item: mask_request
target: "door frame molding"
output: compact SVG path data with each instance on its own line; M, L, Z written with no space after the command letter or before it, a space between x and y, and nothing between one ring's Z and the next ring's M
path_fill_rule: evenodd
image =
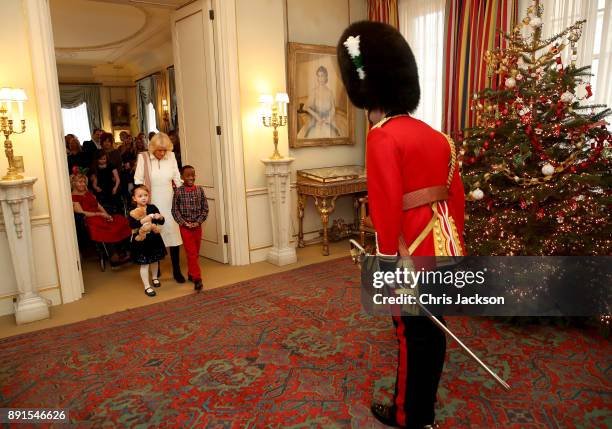
M50 213L62 303L67 303L80 299L84 291L72 204L69 177L65 174L66 168L66 156L65 152L58 81L51 19L48 1L32 0L24 0L23 4L27 25L33 82L36 93L36 105L38 116L38 122Z
M223 178L223 200L227 233L229 237L228 249L229 263L233 265L246 265L250 263L250 255L249 251L244 160L240 98L240 87L238 63L238 51L235 1L219 0L201 0L187 4L178 10L185 8L195 10L200 9L206 12L209 3L214 11L213 34L214 56L218 103L217 115L222 131L220 138L221 154L221 166ZM178 93L183 88L177 83L177 99L179 103L182 98ZM180 67L175 57L175 68ZM176 55L176 46L172 47ZM180 69L175 73L180 76ZM178 132L183 132L180 126Z

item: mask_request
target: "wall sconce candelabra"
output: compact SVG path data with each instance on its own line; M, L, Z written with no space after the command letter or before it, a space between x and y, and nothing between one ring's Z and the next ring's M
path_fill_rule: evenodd
M23 102L28 99L24 90L20 88L14 88L4 87L0 89L0 131L5 137L4 147L9 166L6 175L2 177L2 180L19 180L24 178L19 173L19 169L13 153L12 143L9 138L11 134L20 134L24 133L26 129L25 120L23 116ZM14 126L14 120L20 121L20 128L15 130ZM17 119L12 104L17 103L18 113Z
M169 111L168 104L166 99L162 99L163 121L169 121Z
M278 132L276 128L287 125L287 105L289 102L289 96L285 93L277 93L275 98L270 95L261 95L259 99L260 105L261 105L260 114L261 119L264 126L273 128L274 148L274 152L270 158L271 159L283 159L283 158L278 151Z

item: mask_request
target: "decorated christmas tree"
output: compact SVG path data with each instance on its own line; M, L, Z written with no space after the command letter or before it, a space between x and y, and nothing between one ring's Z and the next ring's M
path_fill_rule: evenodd
M604 118L612 112L604 105L588 104L592 95L590 66L576 67L578 41L585 21L579 21L559 34L547 39L542 39L542 7L538 0L534 0L528 9L526 18L506 36L506 47L487 52L485 57L493 86L473 95L472 106L476 114L476 126L465 130L456 137L461 144L462 173L467 194L466 213L466 234L469 254L478 255L612 255L612 231L609 213L612 203L610 158L612 138ZM567 63L562 60L564 51L571 50Z

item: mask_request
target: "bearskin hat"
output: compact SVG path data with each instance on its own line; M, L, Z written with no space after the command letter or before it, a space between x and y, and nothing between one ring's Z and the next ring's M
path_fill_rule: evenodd
M419 104L420 92L417 67L414 56L408 44L399 31L387 24L371 21L360 21L352 24L344 31L337 45L337 56L343 81L349 97L354 105L359 108L372 109L379 108L386 112L413 112Z

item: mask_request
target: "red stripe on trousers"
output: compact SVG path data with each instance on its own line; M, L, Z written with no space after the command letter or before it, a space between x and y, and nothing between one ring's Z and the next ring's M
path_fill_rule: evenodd
M407 365L408 359L407 352L407 345L405 335L405 328L401 317L397 316L393 316L397 324L396 329L396 334L398 338L399 344L398 369L397 382L397 395L395 399L396 411L396 419L397 423L405 427L406 425L405 401L407 386Z

